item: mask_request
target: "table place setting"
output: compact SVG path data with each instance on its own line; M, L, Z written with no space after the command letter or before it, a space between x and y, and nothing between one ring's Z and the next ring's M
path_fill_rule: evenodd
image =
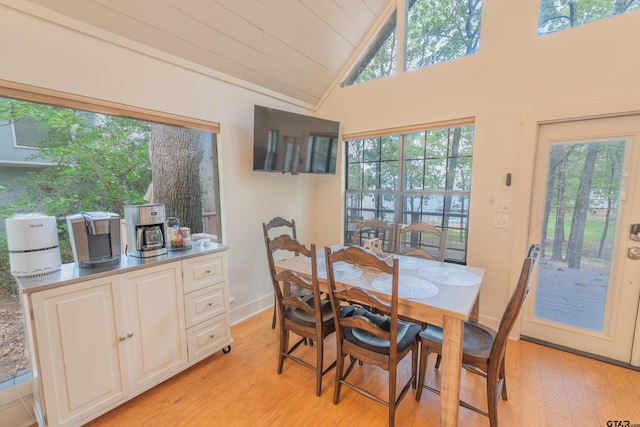
M482 278L474 274L452 266L442 265L435 264L437 265L422 266L417 273L420 278L430 280L444 285L457 286L469 286L480 285Z
M437 286L430 281L417 277L405 275L398 275L398 295L400 298L417 299L423 299L432 297L438 294L439 290ZM371 285L375 290L391 295L392 277L389 275L383 275L372 280Z

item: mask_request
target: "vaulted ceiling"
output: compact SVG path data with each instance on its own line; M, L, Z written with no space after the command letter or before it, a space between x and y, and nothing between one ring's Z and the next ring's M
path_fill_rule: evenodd
M317 106L330 88L338 83L374 28L395 0L17 0L0 0L5 4L82 31L98 36L109 34L117 36L112 40L134 49L139 46L161 53L164 60L175 60L201 70L207 70L216 77L235 82L248 83L248 87L309 107Z

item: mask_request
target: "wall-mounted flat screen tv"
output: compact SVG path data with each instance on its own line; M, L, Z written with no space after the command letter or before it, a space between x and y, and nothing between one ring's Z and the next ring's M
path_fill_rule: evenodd
M302 173L335 174L338 148L339 122L288 112L256 105L254 112L254 148L253 171L265 171L297 174Z

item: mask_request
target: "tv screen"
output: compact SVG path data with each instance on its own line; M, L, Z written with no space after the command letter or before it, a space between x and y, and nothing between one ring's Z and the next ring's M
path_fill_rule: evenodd
M298 174L302 173L335 174L338 146L339 122L288 112L256 105L254 111L254 147L253 170Z

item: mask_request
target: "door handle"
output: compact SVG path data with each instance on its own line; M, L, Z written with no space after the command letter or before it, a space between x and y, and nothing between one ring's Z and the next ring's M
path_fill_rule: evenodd
M640 247L631 247L629 248L628 249L627 256L629 259L636 260L640 260Z

